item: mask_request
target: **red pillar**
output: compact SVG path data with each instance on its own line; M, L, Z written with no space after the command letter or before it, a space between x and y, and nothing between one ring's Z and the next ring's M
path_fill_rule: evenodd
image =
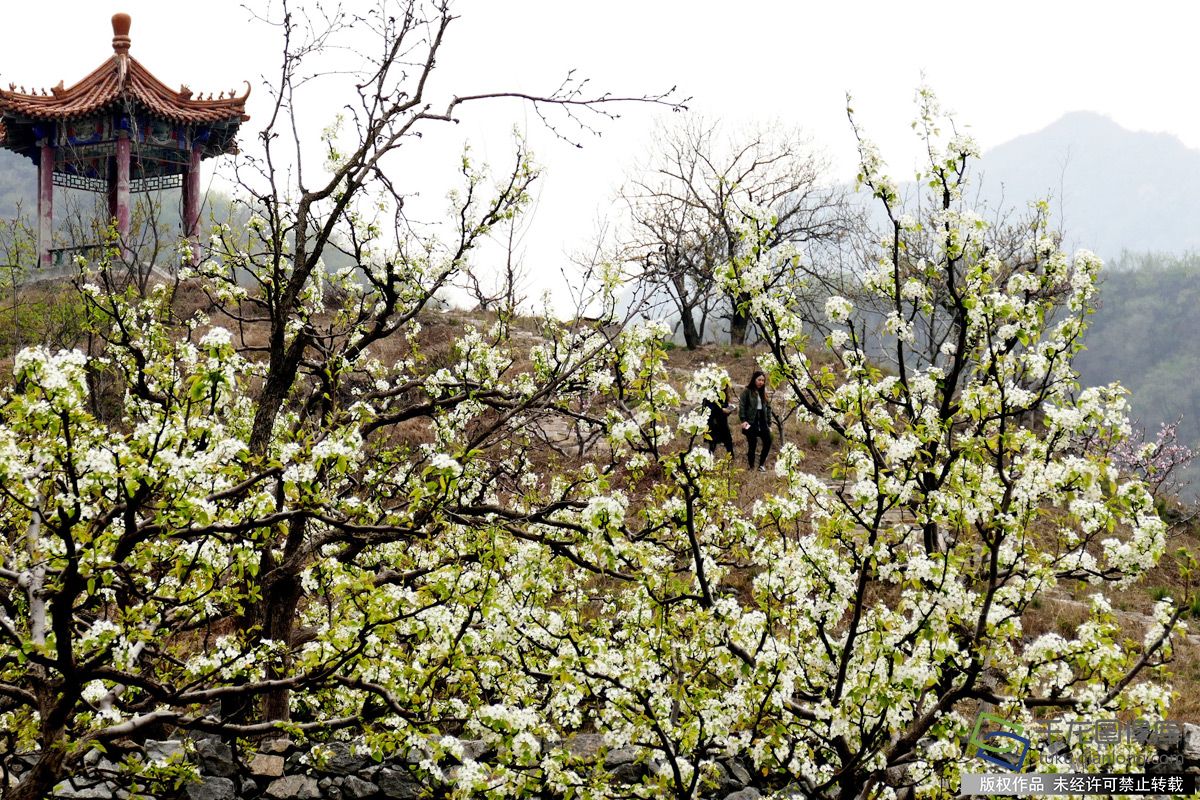
M108 215L108 222L111 223L117 218L117 185L116 158L109 159L107 178L108 178L107 193Z
M123 255L127 255L128 251L125 243L128 237L130 229L131 209L130 197L131 193L130 174L131 142L128 136L119 136L116 142L115 174L115 205L114 214L117 230L121 243Z
M55 148L47 141L43 141L40 148L38 208L38 248L39 254L38 265L43 268L51 267L51 255L53 224L53 176L55 161Z
M201 149L199 145L194 145L191 151L189 164L183 188L183 216L182 223L184 234L191 247L192 259L193 266L198 264L200 260L200 243L199 239L200 225L200 173Z

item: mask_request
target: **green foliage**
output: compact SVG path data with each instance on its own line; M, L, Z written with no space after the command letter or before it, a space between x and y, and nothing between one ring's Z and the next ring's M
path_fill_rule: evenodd
M1181 418L1178 441L1194 448L1200 443L1200 383L1194 379L1200 372L1200 337L1196 336L1197 311L1200 307L1200 252L1180 256L1157 253L1125 253L1107 268L1100 291L1101 300L1085 338L1086 350L1078 356L1076 363L1082 385L1101 385L1117 380L1129 391L1132 414L1150 431Z
M60 287L56 291L45 289L24 290L19 294L12 294L0 300L0 357L8 357L27 346L42 345L54 348L73 348L85 333L87 322L86 304L74 287Z

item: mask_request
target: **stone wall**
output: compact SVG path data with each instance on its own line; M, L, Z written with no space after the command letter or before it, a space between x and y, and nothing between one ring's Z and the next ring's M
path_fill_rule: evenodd
M354 753L349 743L332 742L323 757L316 761L284 739L262 742L252 751L238 753L231 745L214 737L194 739L194 759L202 780L186 784L181 790L148 794L144 789L136 796L156 800L303 800L416 800L444 795L445 786L417 778L413 763L400 756L377 762L368 755ZM604 752L602 736L578 735L567 742L567 749L582 762L593 763L601 759L615 781L629 784L642 780L648 773L666 769L666 764L633 747ZM118 778L117 764L102 757L92 757L84 773L58 785L53 796L59 800L123 800L131 795ZM719 784L703 796L717 800L756 800L762 795L749 785L752 779L746 765L730 760L721 764ZM162 761L183 752L183 743L176 740L150 741L144 744L143 756L146 761ZM490 755L482 741L462 740L463 756L486 763ZM452 782L457 766L453 763L441 765L448 781Z
M368 755L355 754L348 743L336 742L328 746L326 755L316 762L285 739L262 742L252 751L237 752L231 745L215 738L196 738L192 757L202 776L200 781L188 783L181 789L149 795L138 792L138 797L156 800L356 800L414 800L442 795L445 788L416 778L412 762L398 756L377 762ZM583 763L593 763L601 759L614 781L629 784L668 767L647 752L629 748L605 751L600 735L576 735L565 744L568 750ZM57 786L53 797L66 799L125 800L131 793L118 784L116 764L94 753L83 774ZM720 761L719 782L702 796L716 800L755 800L768 790L754 784L749 765L736 760ZM1200 726L1186 724L1182 741L1164 750L1152 772L1200 774ZM147 761L162 761L184 752L183 743L177 740L146 741L142 755ZM462 740L463 756L487 763L489 755L483 741ZM456 768L453 763L442 765L448 780L452 781ZM783 792L799 797L800 791Z

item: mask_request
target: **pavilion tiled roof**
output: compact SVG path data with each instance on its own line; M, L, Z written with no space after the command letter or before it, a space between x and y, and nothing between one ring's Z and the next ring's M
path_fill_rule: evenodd
M0 113L3 117L53 121L65 121L83 118L105 111L126 108L131 103L158 118L186 124L200 124L246 120L245 103L249 93L249 84L239 97L232 90L217 97L194 96L186 86L174 91L154 77L142 64L128 54L129 15L119 14L113 17L113 55L90 74L71 87L64 88L62 82L50 91L28 93L12 84L6 89L0 88ZM0 121L0 146L5 142L3 121Z
M89 75L71 87L63 89L61 84L47 94L28 94L0 88L0 113L28 118L61 121L83 118L108 109L121 107L129 100L135 101L155 116L181 123L213 123L237 118L239 122L247 119L244 110L246 95L208 99L194 98L185 86L178 91L169 89L134 58L119 54L113 56Z

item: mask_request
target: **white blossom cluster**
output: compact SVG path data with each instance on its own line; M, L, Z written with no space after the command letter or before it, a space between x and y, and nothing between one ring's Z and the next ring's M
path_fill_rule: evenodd
M653 321L616 331L543 319L537 342L522 348L507 323L461 326L440 352L422 352L415 320L385 343L370 337L376 320L415 314L464 258L434 243L304 283L284 336L332 354L299 363L305 377L273 418L259 414L268 365L240 353L240 336L206 320L172 331L158 296L142 305L113 300L126 338L103 359L122 380L118 421L93 411L87 370L102 364L76 352L22 351L0 403L0 516L3 520L0 680L22 699L29 681L62 670L68 652L78 693L63 729L78 748L155 723L217 726L212 703L286 690L287 731L311 745L315 764L339 736L372 755L401 754L454 797L694 797L716 791L731 758L747 763L764 786L822 796L873 785L882 797L908 783L924 798L955 784L974 713L982 701L1028 723L1037 703L1076 714L1166 715L1171 694L1154 672L1171 652L1179 608L1163 600L1144 634L1129 641L1104 593L1109 584L1134 582L1156 564L1166 545L1165 527L1143 482L1121 474L1106 454L1129 433L1124 395L1115 386L1078 390L1071 365L1100 264L1087 252L1070 258L1037 229L1011 264L986 247L987 223L962 204L961 169L976 145L951 131L943 146L934 99L924 94L918 127L930 140L928 182L948 187L928 216L903 216L875 148L861 140L862 180L885 205L898 237L866 271L860 293L821 300L830 352L815 355L791 285L771 278L803 255L768 245L778 220L770 209L745 208L744 253L722 268L720 280L759 325L775 404L839 446L829 474L811 473L795 441L780 446L774 482L752 503L740 501L737 474L698 445L707 430L703 402L724 399L729 375L709 364L682 379L668 367L667 326ZM298 268L266 269L220 233L226 259L198 269L196 281L254 268L259 290L290 279ZM1086 584L1088 596L1075 629L1032 635L1030 613ZM861 309L877 309L896 360L884 366L860 338ZM24 746L37 749L41 711L31 703L0 718ZM645 773L632 787L616 784L602 759L632 747ZM595 449L575 455L549 447L549 428L595 434ZM601 736L602 753L582 756L571 743L587 733ZM377 235L366 213L348 221L368 241ZM480 201L468 191L452 202L469 217ZM483 740L490 758L472 758L464 740ZM225 302L249 302L251 295L227 290ZM920 352L928 331L948 333ZM494 222L470 216L475 235ZM331 166L341 163L330 131Z

